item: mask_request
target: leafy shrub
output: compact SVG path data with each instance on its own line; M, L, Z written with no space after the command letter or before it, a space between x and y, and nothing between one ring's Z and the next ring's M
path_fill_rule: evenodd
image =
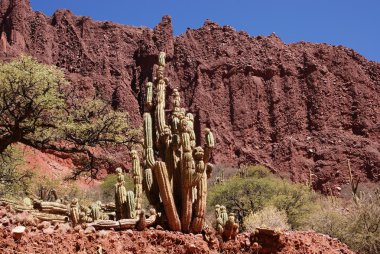
M245 229L249 231L253 231L257 228L268 228L276 230L285 230L290 229L290 225L287 222L287 216L285 211L279 211L277 208L272 206L268 206L258 212L249 214L248 216L244 218L244 225Z
M307 224L307 219L317 207L315 204L318 196L305 186L301 184L295 184L275 176L267 169L262 166L252 166L248 168L247 177L243 178L236 176L229 179L222 184L215 185L209 188L208 199L209 210L213 210L213 207L217 204L225 205L229 211L235 212L240 225L244 227L242 223L244 217L251 213L255 213L263 209L268 206L273 206L286 212L288 218L288 222L292 228L300 228Z

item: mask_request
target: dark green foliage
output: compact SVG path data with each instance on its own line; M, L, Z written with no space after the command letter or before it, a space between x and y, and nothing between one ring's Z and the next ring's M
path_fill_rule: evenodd
M233 177L229 179L222 185L215 185L210 188L208 195L209 199L208 206L213 207L217 204L225 205L228 211L235 212L240 223L242 223L243 218L247 216L251 212L255 213L261 210L265 207L272 205L281 211L285 211L288 217L288 223L294 228L299 228L306 224L307 218L316 208L315 203L317 196L305 186L300 184L294 184L289 181L281 179L275 176L262 166L248 167L247 177L242 178L238 176Z
M8 147L0 156L0 196L12 196L16 197L24 194L28 189L31 180L33 176L32 172L21 168L25 162L22 159L22 152L12 147Z
M11 62L0 64L0 155L13 143L22 143L38 149L47 149L74 154L73 158L77 167L74 173L75 177L84 172L90 172L90 177L96 177L97 169L106 163L110 163L114 159L112 155L103 156L107 153L96 153L94 147L119 149L135 141L139 133L128 125L128 113L113 110L110 104L97 98L82 98L68 88L68 83L64 77L64 73L56 67L40 64L31 57L23 56Z

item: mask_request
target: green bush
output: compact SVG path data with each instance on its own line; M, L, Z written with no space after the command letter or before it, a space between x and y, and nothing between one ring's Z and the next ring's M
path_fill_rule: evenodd
M306 225L308 218L317 207L315 203L317 199L317 195L304 185L300 184L294 184L289 181L281 179L272 174L269 170L261 166L252 166L248 168L247 177L243 178L235 176L227 180L222 184L213 185L209 190L208 197L209 210L211 211L216 204L225 205L229 211L235 212L240 225L244 227L242 223L244 217L251 213L255 213L263 209L268 206L273 206L286 212L288 218L288 222L292 228L301 228Z

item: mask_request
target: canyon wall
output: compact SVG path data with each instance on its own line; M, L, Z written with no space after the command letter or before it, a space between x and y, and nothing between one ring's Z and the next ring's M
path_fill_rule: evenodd
M50 17L32 10L28 0L1 0L0 5L0 59L8 60L22 53L30 54L42 62L56 65L64 69L72 85L85 96L99 96L111 101L115 108L129 111L131 122L136 126L140 125L143 111L144 84L151 79L158 51L167 52L167 75L170 79L169 97L173 88L178 87L185 105L196 117L195 128L200 130L207 126L214 130L217 146L213 158L215 163L228 165L251 164L264 164L279 174L304 183L312 173L314 187L325 191L342 185L348 182L347 158L351 160L354 175L364 180L380 181L380 63L370 62L350 48L302 42L287 44L275 35L254 37L228 26L222 26L207 20L200 29L189 29L182 35L174 36L170 17L166 16L154 29L122 25L109 22L97 22L88 17L80 17L67 10L58 10Z

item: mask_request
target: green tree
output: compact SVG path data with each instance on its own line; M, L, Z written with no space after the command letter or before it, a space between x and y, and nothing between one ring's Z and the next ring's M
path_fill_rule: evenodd
M12 147L8 147L0 156L0 196L16 196L25 192L28 188L33 175L31 171L20 169L20 168L24 163L22 156L21 151L16 149Z
M100 163L103 163L109 159L98 152L99 148L109 148L116 145L125 146L137 141L138 131L129 126L127 113L113 110L109 103L96 98L80 98L73 93L63 92L69 91L67 82L62 71L56 67L42 64L27 56L23 56L11 62L0 64L0 154L3 154L9 145L19 142L42 150L47 149L74 154L73 158L78 166L74 173L74 177L85 171L90 172L93 178L96 174L96 169Z

